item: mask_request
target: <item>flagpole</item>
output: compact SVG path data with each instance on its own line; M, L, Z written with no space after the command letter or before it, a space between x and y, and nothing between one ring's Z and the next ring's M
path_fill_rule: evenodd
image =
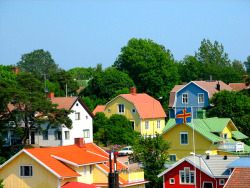
M193 107L191 104L191 122L193 130L193 142L194 156L194 169L195 173L194 171L195 184L195 188L197 187L197 183L196 178L197 180L196 176L196 172L195 159L195 154L196 156L195 149L195 145L194 130L193 115Z

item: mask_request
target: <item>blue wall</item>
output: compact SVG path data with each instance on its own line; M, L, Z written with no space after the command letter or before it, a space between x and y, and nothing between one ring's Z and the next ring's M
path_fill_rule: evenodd
M193 83L190 83L189 85L182 89L177 93L176 104L175 103L176 108L176 112L186 108L193 107L193 118L197 118L197 110L201 110L204 106L209 106L208 99L209 99L208 94L205 90L202 89L198 86ZM182 101L182 95L183 93L187 93L188 95L188 102L187 104L183 104ZM198 95L199 93L203 93L204 95L204 103L198 103ZM170 113L169 114L170 118L174 118L175 116L175 111L174 109L170 109Z

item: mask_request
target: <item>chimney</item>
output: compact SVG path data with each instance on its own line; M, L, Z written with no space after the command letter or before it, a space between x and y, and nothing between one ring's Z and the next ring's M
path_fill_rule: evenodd
M17 76L18 72L18 68L11 68L11 71L15 73Z
M246 83L246 78L247 80L248 75L244 75L243 77L244 79L244 83Z
M46 97L49 99L55 98L54 97L54 93L50 92L52 93L48 92L50 93L47 93Z
M218 91L220 91L220 87L219 80L216 88Z
M226 160L227 160L227 155L225 155L223 159Z
M212 75L209 75L208 77L208 81L210 81L211 83L212 79Z
M130 94L135 95L136 93L136 87L131 87L130 90Z
M207 154L206 159L209 160L210 158L209 154L208 156Z
M76 145L81 148L86 148L84 142L84 138L74 138L74 141L75 145Z

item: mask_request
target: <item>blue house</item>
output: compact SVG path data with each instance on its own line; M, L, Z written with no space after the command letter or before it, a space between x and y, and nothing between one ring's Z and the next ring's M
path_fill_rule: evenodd
M172 90L170 94L169 105L169 118L175 118L175 114L179 111L186 108L192 107L193 109L193 118L197 118L197 111L203 109L203 107L208 106L209 106L208 99L213 97L213 94L225 89L229 91L233 90L230 86L221 81L192 81L185 85L176 85Z

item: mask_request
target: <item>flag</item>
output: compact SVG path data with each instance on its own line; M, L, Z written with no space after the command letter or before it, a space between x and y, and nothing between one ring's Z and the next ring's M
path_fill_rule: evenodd
M190 123L191 121L191 108L186 108L188 109L184 109L180 111L179 110L176 114L176 118L175 116L176 123L181 123L179 124L186 123Z

